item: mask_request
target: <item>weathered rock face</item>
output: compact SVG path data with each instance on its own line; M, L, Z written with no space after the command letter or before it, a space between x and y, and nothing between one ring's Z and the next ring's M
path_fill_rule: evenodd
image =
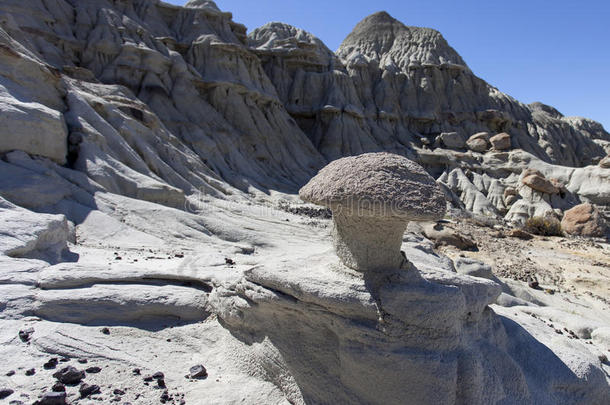
M62 163L67 159L67 134L78 133L82 138L78 148L72 148L71 162L74 167L87 173L110 191L173 205L184 205L169 186L190 194L199 189L206 193L222 193L221 180L246 191L250 188L295 190L309 178L324 161L282 106L258 59L246 49L245 27L232 21L230 13L223 13L211 2L191 2L187 9L149 0L129 1L114 5L106 2L56 0L51 11L41 3L4 2L0 8L5 18L2 34L5 52L1 53L3 98L11 114L2 114L1 150L20 149L33 154L42 154ZM21 126L19 117L27 112L41 116L33 123ZM102 170L97 170L98 162L106 167ZM24 81L26 74L34 78Z
M254 360L285 393L290 403L345 403L482 404L495 403L532 404L570 401L575 391L587 397L586 402L599 403L607 392L600 369L588 369L586 377L564 372L557 366L556 357L517 325L495 314L487 305L495 301L501 291L500 285L492 281L436 269L421 271L415 267L397 272L381 281L359 277L337 264L329 263L320 265L267 267L263 266L248 271L240 284L213 297L219 316L236 337L250 344L270 342ZM543 361L546 372L539 374L543 381L529 377L532 355L539 361Z
M513 147L523 149L546 161L573 166L581 166L604 154L602 143L610 140L609 136L601 127L586 123L581 119L565 118L555 110L539 103L527 106L501 93L474 75L460 56L447 43L437 31L403 25L382 11L364 19L345 40L337 52L338 60L317 38L281 24L270 24L255 30L249 35L251 48L262 60L265 70L271 79L288 110L325 157L333 159L350 154L381 150L394 151L405 155L404 147L416 149L430 142L442 132L457 132L466 137L481 131L496 133L506 131L511 134ZM267 38L283 38L275 45ZM579 147L583 154L574 153Z
M320 229L273 210L273 220L255 211L280 192L295 192L331 159L373 151L388 151L414 159L436 178L446 196L456 207L517 221L588 201L596 205L610 205L610 171L601 166L567 167L596 163L609 153L609 134L591 120L564 117L550 106L521 104L478 79L437 31L405 26L383 12L361 22L335 55L311 34L284 24L270 24L250 33L211 1L192 0L183 9L155 0L96 1L92 0L7 0L0 2L0 220L2 227L0 315L18 320L33 315L50 321L90 324L176 319L193 322L192 346L198 349L207 314L217 315L209 341L231 341L230 345L214 345L208 352L210 358L233 352L248 365L241 368L221 356L214 370L240 369L238 382L250 382L251 403L260 403L260 389L275 396L268 403L402 403L407 397L415 403L573 403L604 403L609 389L599 361L582 355L588 349L570 347L566 354L551 352L509 318L498 316L488 307L500 293L495 282L454 274L452 261L418 245L401 249L424 264L372 279L330 263ZM109 263L94 251L113 252L116 243L129 253L184 247L203 256L158 266L134 260ZM466 151L466 140L479 132L505 132L511 136L511 152L492 150ZM541 192L519 182L528 167L557 182L555 195ZM90 352L81 341L61 333L68 354ZM241 390L229 400L233 387L215 389L220 401L244 402ZM66 246L79 248L82 263L63 262ZM96 346L110 359L120 351L106 341ZM486 276L485 269L465 269L461 270ZM291 256L305 246L306 254ZM455 244L455 231L446 238Z
M607 226L603 218L595 206L587 203L578 205L571 209L565 212L564 216L561 222L561 226L563 231L569 234L584 236L604 236L606 231Z
M151 0L131 0L115 4L95 1L54 0L51 9L38 2L25 4L16 0L8 0L0 5L2 14L0 68L3 107L0 151L20 150L49 158L83 172L107 191L183 209L190 195L224 196L240 191L252 194L274 190L294 192L330 160L373 151L389 151L414 159L448 187L448 196L454 205L490 215L504 215L512 209L511 220L530 215L533 206L564 210L584 200L603 205L608 198L598 179L576 176L566 201L562 197L539 203L535 194L503 199L503 189L518 186L519 170L506 167L507 156L496 153L507 146L505 135L491 146L480 138L466 150L466 140L481 132L510 134L510 148L527 152L543 162L574 166L599 162L610 150L610 134L592 120L563 117L556 109L539 103L523 105L474 76L464 61L436 30L405 26L385 13L377 13L361 21L335 54L312 34L285 24L270 23L246 36L246 27L232 21L230 13L220 11L212 1L191 1L183 8Z

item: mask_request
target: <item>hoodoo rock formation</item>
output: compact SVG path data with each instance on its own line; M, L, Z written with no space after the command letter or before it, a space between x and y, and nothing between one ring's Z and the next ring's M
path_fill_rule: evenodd
M362 20L334 53L312 34L283 23L269 23L250 32L209 0L190 0L183 8L155 0L4 0L0 2L0 351L6 360L0 373L0 392L10 400L74 402L83 395L101 403L170 403L327 404L331 403L504 404L605 404L610 397L607 276L595 270L607 264L607 244L568 236L561 243L504 238L508 225L521 223L534 216L562 218L569 233L603 236L610 211L610 134L594 120L566 116L544 103L523 104L481 80L437 30L407 26L381 11ZM333 208L351 196L365 192L400 204L399 221L372 215L364 228ZM534 261L560 269L553 260L573 260L589 261L548 277L562 290L521 283ZM486 248L523 258L513 278L504 277L515 266L501 258L486 264L473 257L452 257L441 249L457 242L480 256ZM486 227L481 243L455 229L464 217ZM52 375L70 366L82 378L82 386L65 386ZM339 233L340 259L331 251L331 215ZM447 211L443 224L404 225L410 220L436 219ZM371 278L367 269L381 263L390 272ZM327 205L332 212L304 203L296 194L306 183L302 199ZM369 246L370 229L384 236ZM580 243L587 252L575 256L573 245ZM362 247L377 250L362 256Z
M331 163L320 171L312 180L300 190L299 195L305 201L328 207L332 210L334 227L333 232L335 249L343 264L352 269L363 272L382 272L403 267L408 268L408 259L402 256L400 250L403 235L409 221L435 221L441 219L445 212L446 205L443 193L432 177L415 163L403 157L386 153L369 153L353 157L342 158Z

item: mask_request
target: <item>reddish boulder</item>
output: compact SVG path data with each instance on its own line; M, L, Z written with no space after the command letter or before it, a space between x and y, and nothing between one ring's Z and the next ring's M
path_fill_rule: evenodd
M499 151L502 150L507 150L511 148L511 138L509 134L504 132L496 135L490 138L489 141L494 149Z
M606 229L606 224L604 219L599 212L596 207L589 203L585 203L576 206L565 212L561 224L563 231L569 234L583 236L604 236Z
M533 169L526 169L523 174L522 180L521 180L523 184L528 186L534 190L544 193L555 194L559 192L559 188L554 185L550 180L546 179L544 175L540 171Z

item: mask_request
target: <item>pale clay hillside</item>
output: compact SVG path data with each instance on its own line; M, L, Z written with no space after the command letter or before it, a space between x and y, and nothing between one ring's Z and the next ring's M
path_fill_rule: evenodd
M312 34L277 21L249 31L211 1L193 0L180 7L153 0L0 0L0 356L0 403L12 404L452 404L607 404L610 397L610 288L610 135L600 124L586 118L567 117L544 103L523 104L477 77L441 34L433 29L407 26L381 11L363 19L334 53Z

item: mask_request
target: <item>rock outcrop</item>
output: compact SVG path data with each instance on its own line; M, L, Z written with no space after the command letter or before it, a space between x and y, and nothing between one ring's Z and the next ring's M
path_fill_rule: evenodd
M260 267L246 272L246 279L231 292L225 291L215 299L219 315L233 333L245 342L269 342L273 345L254 358L293 403L402 403L425 404L446 403L465 404L512 403L516 404L570 402L574 391L583 394L587 403L602 403L607 391L602 370L589 369L580 377L562 370L553 354L513 322L497 315L488 307L500 295L501 287L493 281L439 270L421 271L415 267L395 273L380 285L346 271L336 262L305 266ZM543 362L535 366L545 371L534 377L530 374L532 362Z
M386 151L401 154L423 165L436 179L459 169L474 172L486 179L472 190L465 180L452 187L455 206L476 206L475 212L501 216L510 210L501 197L503 187L518 185L494 167L498 152L507 148L522 150L547 163L576 167L599 162L610 150L610 134L592 120L565 117L551 107L538 103L523 105L477 78L459 55L436 30L406 26L382 11L362 20L334 54L312 34L283 23L270 23L249 33L211 1L191 1L183 8L152 0L132 0L116 5L93 1L55 0L52 10L39 1L26 5L16 0L9 0L0 7L3 16L0 84L4 109L0 151L18 150L48 158L82 172L107 191L179 208L186 206L190 195L226 196L238 192L257 194L271 190L294 192L330 160L366 152ZM475 153L466 152L466 140L480 132L503 133L490 152L487 138L469 142ZM575 194L575 202L588 201L598 204L604 197ZM22 117L39 117L22 125Z

